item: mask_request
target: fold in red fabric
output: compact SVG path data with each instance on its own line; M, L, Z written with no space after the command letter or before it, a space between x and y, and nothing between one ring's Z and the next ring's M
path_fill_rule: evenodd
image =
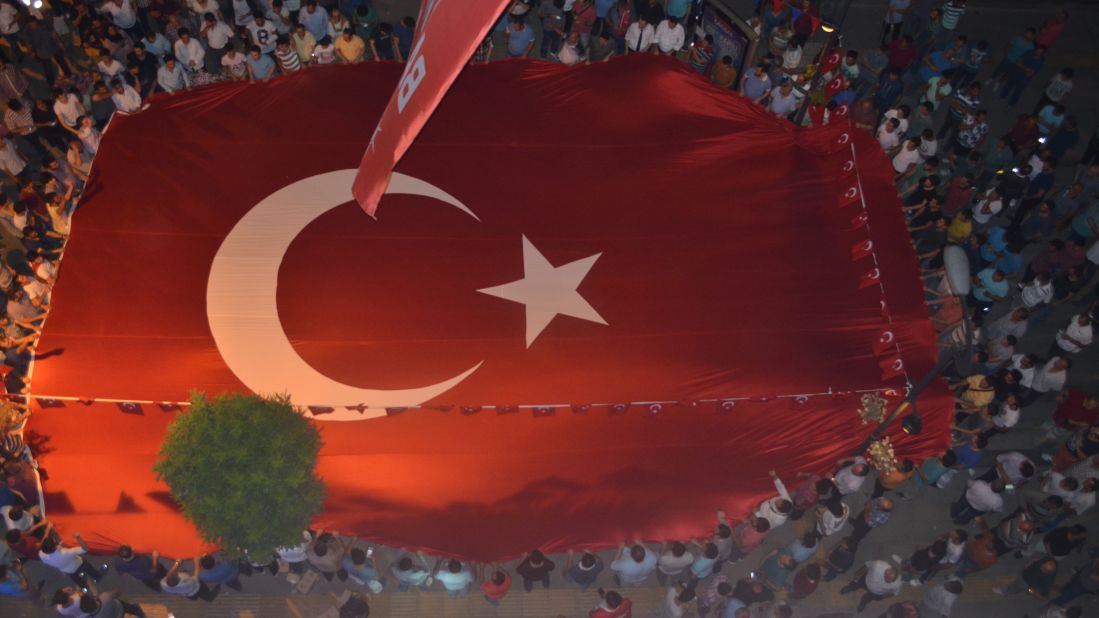
M772 491L766 471L774 469L792 485L797 471L826 472L872 430L857 417L858 394L790 399L777 396L897 388L924 375L934 364L934 337L926 317L917 265L893 189L891 167L871 136L844 127L801 130L668 59L645 56L580 67L511 60L465 70L396 170L448 193L476 216L424 196L386 195L374 221L347 200L306 224L281 258L274 301L281 329L310 372L360 389L419 389L477 365L477 370L426 400L382 403L410 409L377 420L321 422L326 444L318 464L330 495L316 524L395 544L490 561L537 547L609 546L630 538L665 539L706 534L717 508L739 517ZM223 84L156 101L148 111L111 122L74 227L41 349L66 349L35 366L34 394L163 401L181 401L193 387L210 393L254 388L211 331L211 268L228 234L266 197L302 179L354 167L401 70L392 64L318 68L263 84ZM149 470L172 415L147 405L141 417L98 405L38 410L31 427L48 440L48 514L63 530L186 556L201 544ZM530 339L547 299L522 303L481 291L531 277L527 242L554 268L598 256L574 286L549 297L577 294L602 319L556 314ZM946 445L950 395L937 384L920 397L924 434L893 433L898 453L919 458ZM700 402L698 406L631 407L619 415L597 405L583 414L561 406L551 415L524 408L507 416L463 406ZM328 399L297 402L336 409L375 402ZM722 414L711 400L747 397ZM297 391L294 373L272 390ZM446 411L417 409L421 403L451 407Z

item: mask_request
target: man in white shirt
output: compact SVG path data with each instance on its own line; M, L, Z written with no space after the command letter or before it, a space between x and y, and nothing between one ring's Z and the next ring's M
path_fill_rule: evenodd
M676 17L668 17L657 26L655 33L656 44L661 53L668 55L672 55L678 52L683 46L685 42L685 30Z
M950 513L956 525L966 525L976 517L988 513L997 513L1002 511L1004 502L1001 495L1005 489L1005 483L999 479L989 482L978 479L967 480L967 488L959 500L952 504L950 508Z
M1020 298L1025 310L1032 309L1042 304L1049 303L1053 300L1054 288L1052 283L1050 274L1046 271L1038 274L1028 283L1024 285L1020 283Z
M920 148L922 142L920 137L916 137L910 140L906 140L900 150L892 159L894 170L897 174L902 174L908 171L911 166L915 166L921 161Z
M772 91L768 108L775 115L783 118L787 117L795 111L797 107L797 98L793 91L793 83L788 79L783 79L780 86L775 87Z
M78 97L78 93L73 89L65 91L54 89L55 101L53 108L54 112L62 126L75 132L79 118L85 114L85 110Z
M1073 317L1066 326L1059 330L1055 336L1055 342L1050 354L1059 354L1063 352L1078 354L1085 347L1091 344L1093 339L1093 328L1087 313L1082 313Z
M642 17L628 27L625 35L626 49L626 53L648 52L652 45L655 37L655 31L652 25L650 24Z
M112 100L117 110L124 113L131 114L138 112L142 109L142 102L140 94L133 88L121 80L117 79L112 81Z
M185 27L178 30L179 39L175 43L173 47L173 52L178 63L191 72L205 69L205 51L199 41L191 37L189 32Z
M855 578L840 590L841 594L846 594L859 589L865 589L866 593L862 596L856 613L861 613L869 603L899 594L902 584L898 570L887 561L879 560L867 561L862 568L857 572Z
M1031 389L1036 372L1036 358L1032 355L1014 354L1009 369L1013 370L1017 370L1020 374L1019 384L1024 388Z
M994 466L987 472L979 478L989 482L998 478L1003 480L1005 484L1011 484L1017 489L1034 476L1036 468L1033 462L1019 451L1010 451L996 456Z
M822 537L830 536L840 531L848 520L850 513L850 507L845 503L839 500L833 500L820 507L816 529Z
M108 0L100 7L99 12L109 14L113 23L120 28L138 36L143 33L134 31L139 30L136 9L133 0Z
M676 541L669 548L667 543L663 545L657 564L657 579L661 586L666 584L669 576L675 577L681 575L694 561L695 557L682 542Z
M253 45L261 47L261 53L266 54L272 53L275 49L277 41L277 30L276 26L261 15L256 15L254 20L248 23L245 27L248 29Z
M921 615L936 614L946 617L950 616L954 604L964 589L962 580L951 576L942 584L929 588L923 596L920 606L929 611L920 613Z
M657 554L637 541L630 549L628 556L624 556L626 545L621 544L615 559L610 565L610 569L615 573L617 580L626 586L636 586L642 584L656 568L658 560Z
M201 599L208 602L213 601L218 595L220 591L220 585L215 585L213 589L209 588L195 575L179 572L183 560L176 560L160 583L161 590L167 593L192 599ZM200 567L198 563L198 558L194 558L196 573Z
M887 155L891 155L899 146L900 133L898 129L900 122L894 118L889 118L884 121L878 129L876 137L880 145Z
M869 467L866 460L860 456L854 458L842 460L838 463L839 468L833 477L833 481L837 488L841 496L847 496L858 492L865 481L869 473Z
M1003 209L1003 203L997 190L994 188L988 190L977 202L973 209L973 214L972 218L974 223L983 226L988 224L990 220L998 214Z
M40 546L39 557L42 562L69 576L79 586L83 585L87 576L97 582L103 575L96 569L82 556L89 551L86 543L78 533L74 533L74 538L79 542L79 547L66 547L53 537L47 537Z
M754 513L756 517L766 519L769 523L772 530L785 523L789 517L793 507L792 500L786 488L773 469L769 472L778 495L761 503Z
M25 159L18 151L15 145L6 138L0 138L0 170L8 175L13 184L19 185L18 176L26 167L27 163Z
M182 91L190 87L190 82L184 70L177 62L173 55L166 57L163 65L158 69L157 78L157 84L160 89L170 94Z
M1031 385L1031 389L1038 393L1060 392L1064 387L1067 377L1067 369L1072 365L1068 358L1054 356L1038 371L1035 374L1034 379Z
M205 14L203 25L200 31L200 37L207 42L206 65L207 73L215 74L221 70L221 59L227 50L226 46L234 38L234 31L225 22L221 21L213 14Z

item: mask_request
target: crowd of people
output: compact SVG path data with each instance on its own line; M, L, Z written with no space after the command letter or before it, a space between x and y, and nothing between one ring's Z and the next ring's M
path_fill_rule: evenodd
M584 548L553 558L534 548L510 568L383 549L388 565L363 541L324 530L305 531L300 543L266 556L207 555L173 561L122 546L112 569L164 594L210 602L226 589L242 590L241 578L281 575L344 582L354 593L341 599L341 616L367 615L369 595L440 587L456 598L475 592L494 606L511 592L513 574L528 592L557 580L592 594L594 618L627 618L634 611L628 590L654 581L665 589L663 616L787 616L823 582L846 578L842 593L859 593L858 611L873 605L886 616L949 615L974 573L1006 563L1018 578L994 592L1042 599L1044 618L1077 618L1081 596L1099 594L1099 553L1082 523L1094 506L1099 474L1099 395L1064 388L1074 360L1092 347L1099 232L1099 137L1080 147L1080 125L1071 111L1074 69L1064 66L1049 80L1032 85L1069 20L1062 12L1004 42L972 41L964 34L965 0L950 0L922 15L909 0L886 1L880 39L868 49L846 49L841 63L824 78L806 70L820 59L804 51L815 30L812 1L763 2L751 22L763 44L742 76L707 36L687 37L696 3L686 0L514 0L470 62L535 56L568 64L600 62L631 52L675 55L716 84L739 92L777 115L792 118L815 87L839 74L843 81L809 125L836 119L844 106L853 125L874 135L893 164L900 200L926 280L927 301L944 353L957 357L948 379L957 396L952 448L936 456L879 470L862 456L844 460L828 475L802 475L790 491L772 472L776 493L738 523L718 512L712 536L656 544L624 543L611 560ZM416 20L381 21L370 0L133 0L22 2L0 0L0 86L7 100L0 146L0 224L8 252L0 260L0 283L8 297L3 334L5 385L10 393L25 392L28 364L49 305L72 215L106 124L114 113L139 114L150 100L222 80L265 80L324 64L406 60ZM111 565L90 557L82 537L62 538L42 513L32 455L20 437L28 412L16 405L5 413L0 511L9 559L0 564L0 595L26 596L69 616L143 615L140 607L96 586ZM912 500L952 491L948 534L928 536L910 556L887 554L859 564L855 553ZM998 98L1010 109L1040 89L1040 100L1002 135L992 135L987 100ZM970 260L971 291L963 298L950 288L943 254L950 245L961 248ZM1027 329L1067 305L1073 315L1037 355ZM1039 419L1041 440L1031 455L999 446ZM72 582L64 587L29 581L22 563L37 560ZM764 553L764 543L780 528L794 529L793 540ZM894 599L904 586L922 588L919 602ZM1032 416L1055 400L1056 410L1048 420ZM743 578L730 574L738 564L752 566Z

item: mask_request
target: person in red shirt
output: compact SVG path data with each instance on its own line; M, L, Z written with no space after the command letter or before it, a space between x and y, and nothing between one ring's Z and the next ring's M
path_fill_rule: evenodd
M630 599L623 597L616 591L605 591L601 587L598 592L602 600L600 604L589 613L589 618L632 618L632 603Z
M959 578L963 578L974 572L987 569L997 562L999 556L995 536L991 533L985 532L976 536L966 548L964 556L955 575Z
M754 551L763 541L770 529L770 523L766 518L752 516L747 519L733 531L733 546L730 557L730 561L737 561Z
M484 579L484 569L485 565L480 565L478 571L478 580L481 581L480 586L484 596L487 601L494 606L499 606L499 601L506 596L510 588L512 581L510 574L496 564L492 565L493 571L491 578Z
M888 70L895 70L902 74L909 68L916 59L917 55L917 51L913 39L909 34L903 37L894 41L890 44L887 52L888 66Z
M42 539L49 534L52 527L49 521L43 519L24 532L17 529L6 531L5 538L10 549L25 558L38 559Z
M1007 136L1012 151L1017 155L1021 152L1028 150L1037 145L1040 133L1036 117L1030 114L1021 114L1018 118L1016 124L1009 132Z
M1068 18L1067 12L1062 12L1044 24L1042 28L1036 37L1035 42L1039 45L1049 47L1060 38Z
M973 197L973 178L972 174L964 174L966 175L954 177L950 184L946 194L943 210L944 214L952 216L964 208L968 207Z
M1059 427L1070 430L1074 430L1091 425L1099 420L1099 396L1091 395L1075 389L1071 389L1058 396L1059 404L1052 419Z

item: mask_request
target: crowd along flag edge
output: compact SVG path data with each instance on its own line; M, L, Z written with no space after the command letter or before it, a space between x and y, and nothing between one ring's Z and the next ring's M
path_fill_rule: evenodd
M361 160L351 191L360 206L367 214L374 216L393 169L414 140L470 58L508 4L508 0L423 0L417 22L416 36L400 80L383 113Z

